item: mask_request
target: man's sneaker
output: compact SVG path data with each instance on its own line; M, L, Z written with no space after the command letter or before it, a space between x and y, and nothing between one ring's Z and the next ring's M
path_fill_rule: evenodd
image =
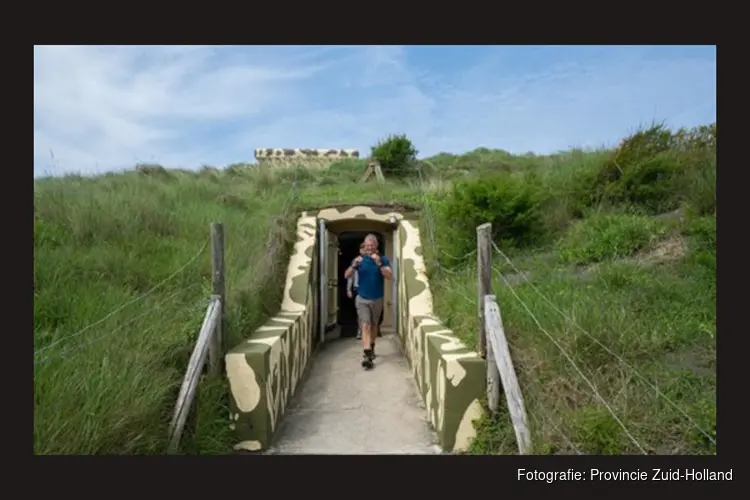
M363 358L361 363L362 367L369 370L373 367L373 362L371 358L367 354L363 354Z

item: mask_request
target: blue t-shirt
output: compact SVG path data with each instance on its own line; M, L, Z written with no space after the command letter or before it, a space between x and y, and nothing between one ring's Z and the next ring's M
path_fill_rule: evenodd
M358 269L358 294L362 299L369 300L376 300L384 297L384 278L379 267L370 256L364 256ZM390 266L390 260L386 257L381 255L381 262L383 266Z

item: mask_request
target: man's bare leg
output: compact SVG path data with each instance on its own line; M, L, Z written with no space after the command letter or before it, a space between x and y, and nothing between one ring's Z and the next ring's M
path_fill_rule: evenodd
M362 345L364 350L370 349L372 330L372 325L366 322L364 322L360 325L362 333Z

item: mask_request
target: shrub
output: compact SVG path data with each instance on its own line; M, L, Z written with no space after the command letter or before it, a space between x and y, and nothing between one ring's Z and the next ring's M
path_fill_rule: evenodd
M617 182L610 183L605 188L605 195L608 201L613 204L627 204L640 207L652 214L664 213L679 207L679 199L675 188L678 178L680 165L674 155L669 153L661 153L651 158L646 158L630 165L623 173Z
M537 242L543 231L538 207L543 193L535 183L529 182L523 177L506 174L497 174L480 180L464 180L456 182L447 196L443 195L443 199L432 201L437 207L440 246L451 256L440 255L440 259L446 265L454 265L463 259L454 257L467 254L476 248L476 226L488 222L492 223L492 238L504 247L522 247Z
M371 157L378 160L384 172L388 175L396 177L402 177L410 174L418 152L414 147L411 141L404 135L391 135L371 148Z
M637 206L653 214L673 210L686 201L692 202L701 213L709 213L715 206L716 125L712 125L683 130L673 133L662 125L655 125L637 132L622 141L618 148L602 166L593 184L588 206L604 202L608 204L627 204Z

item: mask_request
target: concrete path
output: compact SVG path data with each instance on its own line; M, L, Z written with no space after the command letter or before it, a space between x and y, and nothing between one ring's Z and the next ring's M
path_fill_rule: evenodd
M274 443L267 453L274 454L441 454L436 438L427 420L427 414L406 360L400 350L396 334L385 334L377 342L375 367L367 372L360 365L362 351L360 341L353 338L338 339L325 344L312 359L312 366L286 411L275 436Z

